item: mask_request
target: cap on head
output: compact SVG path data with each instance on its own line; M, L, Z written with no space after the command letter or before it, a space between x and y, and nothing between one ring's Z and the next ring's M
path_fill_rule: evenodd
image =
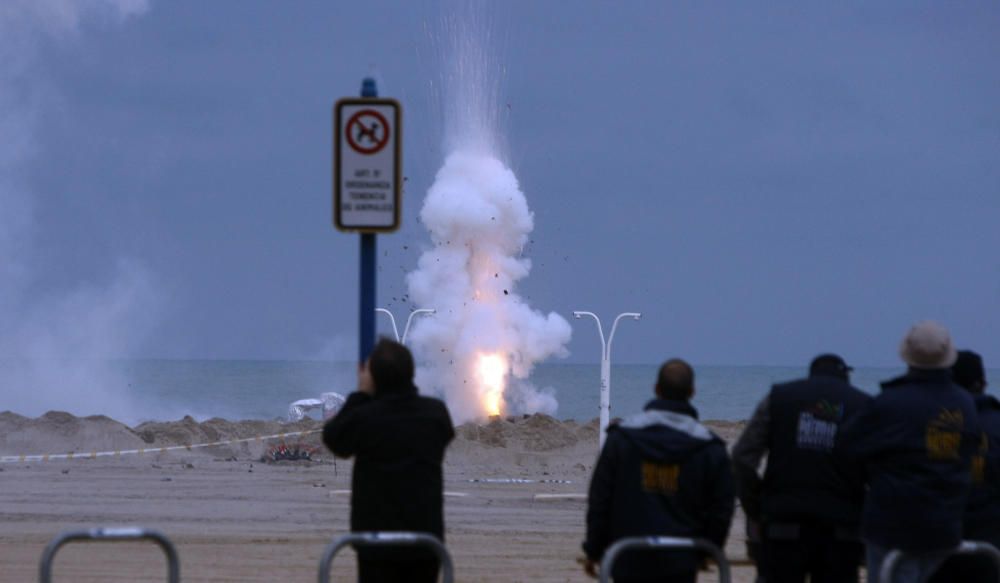
M954 347L948 330L937 322L929 321L923 321L914 325L903 338L900 348L900 355L903 361L913 368L924 369L942 369L951 367L956 361L957 353Z
M972 351L966 350L962 350L957 353L957 358L952 368L952 373L955 383L972 392L982 392L986 385L985 372L982 359L980 355Z
M846 380L849 378L849 374L853 369L838 355L830 353L825 353L814 358L810 365L809 374L811 376L821 375L822 376L834 376Z

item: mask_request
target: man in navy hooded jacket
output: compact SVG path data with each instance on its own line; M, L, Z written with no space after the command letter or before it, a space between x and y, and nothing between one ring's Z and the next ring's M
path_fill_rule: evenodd
M688 403L694 392L694 373L689 364L674 358L661 366L655 388L656 398L647 404L644 411L608 428L606 442L594 471L589 493L586 540L582 545L587 557L586 571L594 576L597 563L611 544L624 537L660 535L706 539L723 548L734 510L734 488L729 458L723 441L698 422L696 410ZM695 582L702 558L694 551L655 551L641 550L621 554L612 574L615 582L654 581Z
M904 558L898 563L892 583L923 581L937 569L949 553L963 539L962 518L971 483L970 471L972 454L977 450L980 439L976 410L971 396L952 382L950 367L957 358L948 330L930 321L916 324L903 339L899 354L910 367L905 375L882 384L882 392L857 416L846 424L838 437L837 450L863 466L868 475L868 488L862 516L862 538L866 544L869 583L878 583L880 567L887 553L895 548L904 552Z

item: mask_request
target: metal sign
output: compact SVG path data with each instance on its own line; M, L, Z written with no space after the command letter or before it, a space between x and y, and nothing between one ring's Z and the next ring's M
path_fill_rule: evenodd
M336 102L334 114L334 224L340 230L360 232L390 232L399 229L402 184L401 159L401 107L395 99L357 98L345 98Z

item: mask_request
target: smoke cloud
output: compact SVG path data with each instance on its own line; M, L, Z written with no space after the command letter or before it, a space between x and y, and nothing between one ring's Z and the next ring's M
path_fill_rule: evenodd
M44 226L36 223L36 198L23 179L24 168L45 156L35 139L37 120L51 100L52 87L37 59L42 48L49 45L63 46L75 42L87 26L116 26L149 10L147 0L7 0L0 4L0 57L5 65L0 70L0 211L0 408L34 416L52 408L82 414L103 413L134 421L137 410L128 393L127 381L108 360L128 356L136 342L154 325L161 303L152 275L141 263L126 258L112 259L113 275L105 281L79 283L69 288L41 293L33 286L46 269L35 260L33 240Z
M515 290L516 284L530 273L531 261L521 256L535 221L513 171L501 160L502 141L497 105L502 71L487 49L491 31L482 13L471 9L446 24L446 70L443 96L446 158L425 198L420 217L430 234L433 245L420 257L417 269L407 277L411 296L418 306L437 310L434 316L417 320L409 338L421 363L416 383L427 390L444 396L457 423L498 412L489 404L491 380L484 378L483 356L498 355L503 368L501 411L509 413L555 413L558 404L551 389L539 391L527 381L535 364L553 356L565 356L572 329L565 319L554 313L546 315L531 308Z
M56 41L70 40L80 32L84 24L93 21L98 23L115 25L123 22L130 18L140 16L149 10L150 5L149 0L5 0L0 6L0 31L4 31L4 38L19 37L20 49L24 50L28 44L33 44L39 36L48 36ZM22 52L21 55L30 59L35 55ZM5 42L6 47L10 47L10 42Z

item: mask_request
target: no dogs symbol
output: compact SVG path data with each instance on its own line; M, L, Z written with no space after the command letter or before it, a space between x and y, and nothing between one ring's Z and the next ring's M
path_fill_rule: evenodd
M359 111L350 117L345 127L347 141L351 148L360 154L369 155L379 152L389 142L389 125L385 117L376 110L368 109Z

